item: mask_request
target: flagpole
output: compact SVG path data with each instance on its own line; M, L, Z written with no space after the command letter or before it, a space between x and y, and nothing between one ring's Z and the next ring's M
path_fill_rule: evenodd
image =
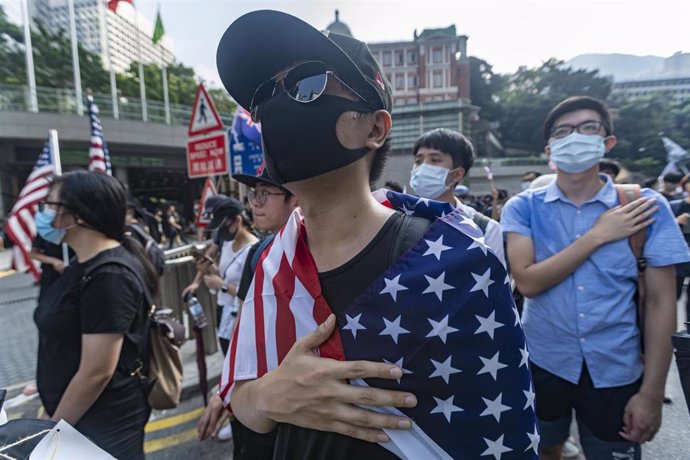
M169 93L167 71L167 65L164 59L164 51L161 43L160 47L161 49L161 61L162 69L163 89L165 112L165 120L166 124L171 125L171 118L169 97Z
M109 41L110 41L110 38L108 10L107 6L100 2L100 9L103 15L105 23L105 33L106 37L105 42L106 54L108 57L112 103L113 119L119 119L119 103L117 95L116 77L113 66L113 59Z
M57 130L51 129L49 132L49 142L51 151L53 155L54 166L55 170L55 176L59 176L62 175L61 160L59 147L58 136ZM69 255L68 248L66 243L62 243L62 252L63 264L65 267L69 266Z
M27 4L28 0L21 1L24 26L24 38L25 46L26 66L28 86L29 86L28 108L30 112L38 112L38 107L36 86L34 66L32 46L30 23Z
M148 117L146 97L144 74L143 67L141 49L141 44L139 22L138 11L134 2L132 2L135 12L136 41L137 45L138 59L139 87L140 85L140 96L142 112L142 120L147 123Z
M72 57L74 81L75 93L77 108L77 112L80 116L84 114L83 109L82 90L80 74L77 39L74 0L68 0L68 9L70 29L71 41Z

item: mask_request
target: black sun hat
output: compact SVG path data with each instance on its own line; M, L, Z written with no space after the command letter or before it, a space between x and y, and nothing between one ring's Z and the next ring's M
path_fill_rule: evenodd
M221 81L230 94L242 107L249 110L254 93L261 84L274 76L281 70L299 61L319 61L331 66L339 78L359 92L370 103L379 108L392 111L392 93L390 84L365 43L348 36L330 33L323 33L300 19L282 12L270 10L259 10L243 15L229 26L220 41L217 52L217 66Z

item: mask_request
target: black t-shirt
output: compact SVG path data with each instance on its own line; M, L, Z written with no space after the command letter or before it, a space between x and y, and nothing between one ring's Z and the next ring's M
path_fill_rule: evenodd
M39 344L37 370L37 386L44 406L49 414L53 414L66 388L79 368L82 334L117 333L124 334L125 338L115 374L102 393L85 415L119 413L127 408L127 402L141 399L143 388L140 380L127 372L140 357L146 335L147 315L143 286L129 268L115 264L102 265L92 273L88 281L83 282L84 271L100 260L109 257L125 258L129 261L128 267L138 271L143 280L143 266L124 247L120 246L103 252L83 263L73 263L46 293L40 301L33 317L39 331Z
M391 216L371 242L356 256L340 267L319 274L323 294L329 305L336 314L348 306L367 288L393 264L397 258L413 246L431 223L424 218L410 217L398 212ZM354 459L358 460L385 459L394 459L399 458L379 445L335 433L319 431L286 424L279 424L273 460L302 459L317 459L338 460ZM405 248L395 244L402 240ZM409 234L403 236L403 230Z
M62 260L63 258L63 252L62 245L57 245L49 242L37 235L33 243L33 248L37 249L45 255ZM55 270L51 264L47 264L41 263L41 275L39 296L42 296L61 275ZM68 251L68 259L74 258L74 253L70 248Z

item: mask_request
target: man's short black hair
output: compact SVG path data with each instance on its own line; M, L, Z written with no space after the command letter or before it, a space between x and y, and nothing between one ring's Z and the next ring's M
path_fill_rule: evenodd
M673 183L680 183L684 176L682 174L673 172L670 172L666 174L662 178L664 182Z
M574 96L566 99L557 104L548 114L545 119L543 131L544 140L547 141L551 136L551 132L556 121L565 114L579 110L592 110L598 113L605 127L606 133L609 136L613 131L613 125L610 112L603 101L589 96Z
M385 182L384 187L389 190L401 193L403 192L403 188L399 183L390 180Z
M474 147L468 139L458 131L442 128L438 128L423 134L416 142L413 149L413 156L415 156L421 148L428 148L437 150L450 155L453 161L453 169L461 167L465 170L466 175L474 164L475 156Z
M530 175L534 175L534 177L535 179L541 176L543 174L537 171L530 170L530 171L525 172L522 177L524 178L526 176Z
M604 159L600 160L599 163L600 172L605 173L611 173L615 178L620 173L621 167L620 163L616 160L604 158Z

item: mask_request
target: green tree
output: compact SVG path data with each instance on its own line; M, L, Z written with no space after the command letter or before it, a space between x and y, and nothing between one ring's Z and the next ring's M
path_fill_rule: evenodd
M690 148L690 100L682 101L675 101L667 94L659 93L654 95L642 98L626 99L618 97L611 98L610 103L615 115L614 120L615 133L618 138L618 145L611 151L610 156L617 159L627 168L633 171L639 171L651 176L659 175L667 161L667 155L660 137L660 132L685 148Z
M24 62L23 50L20 44L23 39L23 35L21 29L16 25L9 21L4 9L0 4L0 64L0 83L20 83L22 71L26 76Z
M501 131L504 142L507 146L519 148L534 152L542 152L544 144L542 129L543 121L550 109L560 101L568 97L578 95L586 95L606 100L611 90L611 82L609 78L599 76L597 71L590 71L582 69L575 69L565 66L563 62L555 59L550 59L537 68L522 67L515 73L507 77L503 89L498 96L502 109L500 116Z
M480 116L483 120L494 121L499 121L502 108L499 99L499 94L503 89L507 77L503 75L494 73L492 66L486 61L471 55L470 60L470 92L472 104L481 107Z

